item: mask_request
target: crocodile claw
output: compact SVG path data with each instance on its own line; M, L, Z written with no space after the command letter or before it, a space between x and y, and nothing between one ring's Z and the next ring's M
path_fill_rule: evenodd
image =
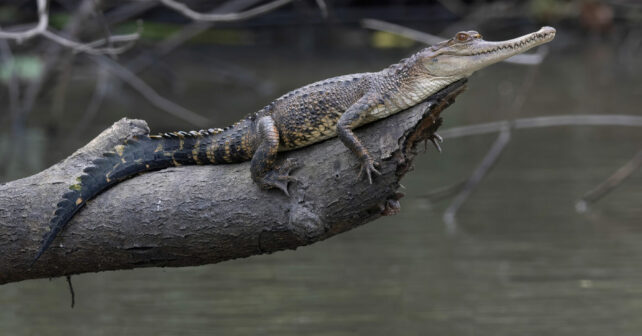
M374 167L380 165L373 160L369 159L368 159L363 162L362 163L360 171L358 175L358 179L360 179L365 170L369 183L372 184L372 174L381 175L381 173Z
M285 195L289 197L288 186L291 181L297 183L300 181L290 175L291 171L300 167L300 164L294 159L288 158L284 163L270 171L265 174L262 178L260 184L262 189L270 189L274 188L283 191Z
M429 140L434 146L437 150L437 151L441 153L442 151L442 147L441 149L440 143L443 143L443 138L439 135L436 133L434 133L430 135L427 140Z

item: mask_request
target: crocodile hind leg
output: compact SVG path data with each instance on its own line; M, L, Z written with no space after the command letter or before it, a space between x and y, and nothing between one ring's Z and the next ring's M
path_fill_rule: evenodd
M288 183L297 181L289 175L292 170L298 167L296 160L289 158L279 165L276 164L279 142L279 134L274 121L270 116L259 118L257 126L259 141L259 145L252 158L251 163L251 172L252 178L260 188L265 189L278 188L289 196L288 187Z

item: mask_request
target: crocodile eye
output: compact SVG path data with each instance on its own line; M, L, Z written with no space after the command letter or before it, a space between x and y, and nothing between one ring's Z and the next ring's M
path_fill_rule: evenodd
M456 34L456 37L455 37L458 42L465 42L471 39L470 35L469 35L466 33L461 32Z

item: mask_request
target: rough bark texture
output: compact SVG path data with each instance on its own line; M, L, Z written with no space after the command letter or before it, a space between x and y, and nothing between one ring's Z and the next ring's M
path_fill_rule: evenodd
M382 175L377 177L372 185L357 176L360 161L336 138L299 150L281 154L296 159L304 165L293 174L301 183L290 186L291 198L278 191L262 191L251 181L249 163L214 166L184 166L141 175L119 184L98 196L76 215L52 246L32 268L28 267L36 252L56 204L62 195L91 160L128 137L149 132L145 121L122 119L65 160L36 175L0 185L0 284L34 278L53 277L87 272L155 266L186 266L214 263L230 259L294 248L319 241L399 210L399 181L410 167L415 144L427 138L437 129L439 113L465 88L465 79L443 90L418 106L357 130L356 134L380 162Z

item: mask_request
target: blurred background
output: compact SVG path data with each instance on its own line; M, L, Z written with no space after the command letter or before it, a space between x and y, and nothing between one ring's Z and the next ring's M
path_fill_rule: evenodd
M0 183L31 175L61 160L122 117L145 119L153 132L223 127L258 109L285 92L317 80L348 73L377 71L441 38L450 38L459 30L478 30L488 41L513 38L551 24L558 30L554 41L524 57L484 69L470 78L468 88L444 114L442 154L431 148L415 161L415 170L405 177L401 213L305 248L207 266L110 272L73 276L77 306L72 309L65 279L33 280L0 286L0 335L171 335L176 334L277 335L542 335L642 335L642 213L642 5L638 0L422 1L243 0L197 1L3 0L0 11Z

